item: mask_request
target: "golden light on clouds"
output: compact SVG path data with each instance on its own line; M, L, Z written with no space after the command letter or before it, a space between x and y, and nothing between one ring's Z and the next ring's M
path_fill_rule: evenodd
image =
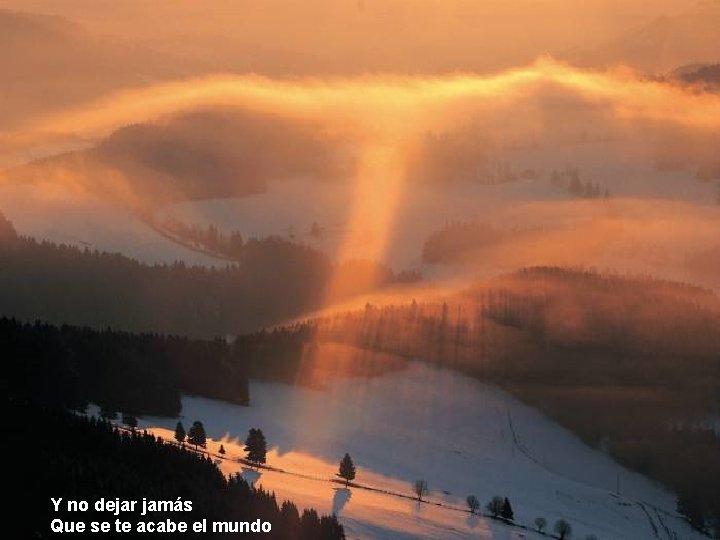
M521 111L513 115L514 108L544 96L558 94L570 101L574 100L601 111L602 116L613 121L661 122L691 129L712 130L720 127L720 97L716 94L697 94L673 85L645 80L628 71L601 72L580 70L543 57L533 65L488 76L465 74L426 77L414 76L367 76L354 78L300 79L274 80L258 76L217 76L166 84L115 93L88 105L39 120L27 130L4 135L17 143L38 144L70 137L96 139L123 125L154 120L171 114L203 107L230 107L272 116L317 122L329 132L341 133L354 141L357 163L352 202L344 245L337 254L341 260L362 243L364 254L371 259L383 260L397 207L406 188L407 162L420 137L430 132L441 132L501 109L509 122L523 122ZM329 295L335 296L338 283L330 287Z
M598 72L582 70L543 58L531 66L488 76L465 74L432 77L375 75L355 78L344 78L275 80L258 76L219 76L162 84L141 89L118 92L88 105L40 120L14 136L71 135L97 137L123 125L145 121L182 110L205 106L234 106L263 113L302 118L325 118L331 126L359 128L366 132L413 123L413 130L441 128L447 123L464 119L487 106L486 99L518 100L531 95L543 86L553 86L576 93L581 97L609 107L621 116L634 119L663 120L693 127L720 127L720 98L713 94L699 94L671 85L642 79L627 71Z

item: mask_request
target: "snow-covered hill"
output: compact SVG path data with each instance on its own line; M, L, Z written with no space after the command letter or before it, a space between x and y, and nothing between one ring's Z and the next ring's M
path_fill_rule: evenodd
M720 207L714 204L717 186L695 180L696 171L688 166L670 170L658 170L655 155L644 146L615 141L562 146L550 149L527 149L505 152L500 162L512 164L513 170L533 169L538 178L493 185L461 181L429 186L410 178L398 203L388 236L385 262L396 269L417 269L429 278L456 278L460 270L422 264L421 255L424 241L434 232L451 222L473 222L486 223L505 231L539 228L560 231L564 247L560 257L552 257L552 250L530 245L503 245L499 253L483 253L481 267L471 269L474 275L501 272L532 264L575 264L651 273L669 278L699 282L700 276L686 275L683 265L686 253L707 248L717 243L714 225L720 215ZM304 242L332 254L359 257L367 256L368 243L362 241L363 235L350 230L355 191L352 182L322 182L307 177L270 182L265 193L237 199L216 199L178 203L158 211L158 219L171 216L181 221L205 226L213 224L226 231L237 230L245 237L278 235ZM564 187L551 184L552 172L577 166L582 181L595 183L610 191L610 203L572 198ZM368 224L364 236L371 238L383 233ZM596 248L593 238L613 247L610 251ZM548 238L546 244L552 245L559 240Z
M0 184L0 210L13 224L18 234L42 240L111 252L118 252L146 263L172 263L176 261L183 261L188 264L209 265L224 265L228 263L182 247L154 230L136 216L120 206L83 192L49 184Z
M405 371L370 379L339 379L320 390L257 382L251 385L252 405L246 408L204 398L184 397L182 419L187 426L199 418L213 440L208 448L215 453L220 440L229 452L221 467L228 473L239 471L244 467L232 459L241 454L242 441L250 427L261 427L269 442L268 464L291 473L245 470L246 476L282 498L291 498L300 505L338 513L352 538L436 538L542 538L537 534L464 513L466 495L474 494L485 504L493 495L509 496L515 510L515 523L531 527L536 517L544 517L551 526L560 517L570 522L576 539L592 533L602 540L701 539L674 513L675 497L653 481L624 469L599 450L589 448L568 431L498 389L447 370L412 362ZM337 471L337 462L348 451L358 466L357 483L380 491L351 487L348 491L329 481ZM422 477L430 486L429 501L445 505L421 504L399 495L411 496L411 482ZM169 439L176 419L145 418L140 425L155 428Z

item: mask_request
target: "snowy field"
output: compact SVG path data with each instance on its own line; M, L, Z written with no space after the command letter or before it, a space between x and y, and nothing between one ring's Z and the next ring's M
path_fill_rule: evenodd
M684 265L687 254L717 246L717 223L720 218L720 207L714 204L717 188L711 183L697 182L693 168L657 171L654 154L645 147L624 141L571 145L553 145L536 149L504 150L492 162L509 166L516 172L532 168L539 177L496 185L449 181L433 186L409 177L393 218L384 261L397 270L418 269L428 278L442 280L493 275L531 264L574 264L641 272L718 287L704 275L690 275ZM246 197L184 202L157 209L155 218L173 217L189 224L214 225L225 231L238 230L245 238L275 235L307 243L332 255L342 251L343 257L364 257L370 244L364 240L385 233L372 230L372 222L361 232L348 230L356 192L353 179L324 180L300 177L269 181L267 192ZM120 206L58 186L1 184L0 189L0 211L13 221L20 234L109 251L117 251L146 262L172 262L179 259L191 264L218 265L226 262L189 250L160 235ZM421 254L424 241L432 233L452 221L485 222L506 231L543 228L567 231L567 235L547 239L549 244L578 244L577 249L563 249L559 261L549 252L541 254L548 260L538 260L532 245L511 245L506 249L484 255L482 268L462 269L423 264ZM610 204L571 198L563 187L550 183L551 172L577 166L582 181L591 181L609 189L612 197ZM585 242L589 238L604 238L603 242ZM570 251L577 260L564 261ZM458 275L467 270L472 276Z
M406 370L372 379L336 379L320 390L253 381L250 408L202 398L184 397L182 419L187 429L194 420L202 420L211 439L209 451L215 453L221 441L229 452L220 465L226 473L243 471L249 480L301 505L339 514L351 538L368 539L543 538L533 532L464 513L466 495L475 494L484 504L494 495L508 496L514 507L516 524L531 527L536 517L545 517L550 527L560 517L570 522L576 539L594 533L600 540L702 539L674 514L674 496L647 478L625 470L600 451L589 448L568 431L499 390L453 372L412 362ZM248 470L234 460L250 427L261 427L269 443L268 464L285 472ZM380 491L353 487L347 489L328 481L336 474L338 461L348 451L358 467L357 484ZM176 419L144 418L140 425L171 439ZM411 499L411 482L424 478L429 484L431 504L419 504Z
M52 242L111 252L118 252L137 260L151 264L172 263L176 261L207 266L227 263L183 247L155 231L131 213L120 206L83 192L68 190L58 186L30 184L26 185L0 184L0 210L13 224L18 234Z
M410 177L393 218L384 261L395 269L418 269L427 277L441 279L456 277L458 270L423 264L421 257L423 244L429 235L451 222L464 221L484 222L506 231L543 228L567 230L569 238L582 246L585 238L604 237L613 245L590 249L591 241L577 255L577 264L653 273L672 279L700 281L699 276L688 276L683 268L685 254L717 244L717 229L712 226L720 217L720 207L714 204L717 188L712 184L695 181L693 169L658 171L653 156L643 149L620 143L599 143L507 152L497 158L498 163L508 163L515 172L531 167L539 177L496 185L451 181L435 185L414 182ZM359 235L349 230L354 196L353 182L344 181L320 181L310 178L293 178L269 182L267 192L247 197L186 202L166 207L157 213L159 217L171 216L184 222L205 225L213 224L224 230L239 230L245 238L277 235L307 243L332 255L341 251L347 257L365 257L368 244L361 239L381 235L371 225ZM591 181L609 189L612 196L609 204L570 197L564 187L551 184L551 172L577 166L582 182ZM529 254L526 259L505 253L484 257L484 265L494 274L537 262ZM535 253L531 246L522 246L515 251ZM316 223L322 234L311 234ZM542 264L560 264L564 262L549 260ZM356 240L354 245L347 245L348 238Z

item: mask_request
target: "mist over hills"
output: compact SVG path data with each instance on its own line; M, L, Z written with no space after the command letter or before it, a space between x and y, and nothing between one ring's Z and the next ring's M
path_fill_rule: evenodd
M593 446L604 448L623 464L663 481L702 510L718 516L720 501L716 487L720 477L717 456L720 442L713 428L698 428L704 418L717 418L720 406L720 300L713 292L694 286L643 276L621 275L574 268L532 267L507 274L477 284L460 293L432 300L399 304L367 305L365 309L340 313L312 322L315 339L348 342L355 346L444 365L498 385L559 421Z
M501 401L483 402L481 387L499 386L582 438L584 444L665 485L667 516L676 492L681 513L699 530L720 525L718 450L720 407L720 205L719 1L621 0L305 0L136 0L125 2L86 0L4 0L0 9L0 167L0 206L14 223L0 214L0 326L15 378L28 381L35 400L52 402L64 388L77 389L72 406L90 401L125 412L179 414L181 392L248 404L248 377L280 382L289 394L334 377L384 377L424 361L423 388L454 411L485 402L493 435L485 440L460 412L458 423L437 421L422 443L438 464L464 475L462 448L453 446L466 427L478 458L485 450L527 457ZM602 507L628 530L661 532L642 504L602 490L602 499L580 497L569 477L552 507L580 521ZM358 443L382 466L373 470L408 484L411 466L385 470L383 438ZM344 445L356 442L343 407L327 407ZM470 402L431 374L434 370L469 379ZM283 458L304 465L329 457L294 445ZM316 436L309 413L298 405L292 428ZM419 528L420 504L392 510ZM466 524L483 538L496 533L470 516ZM467 494L442 492L439 481L434 495L449 505ZM540 482L526 493L535 500L553 482ZM302 496L316 503L318 493L306 485ZM264 399L276 400L272 387L260 386ZM268 425L283 406L260 415ZM481 468L470 479L486 489ZM375 423L361 405L358 420ZM525 490L538 475L514 484Z
M336 144L324 137L319 127L286 119L256 115L239 111L217 111L192 112L175 116L162 123L129 126L116 131L90 152L89 159L114 168L137 184L138 190L152 190L151 182L161 183L166 179L168 192L177 191L183 199L212 198L242 196L264 191L268 179L299 175L311 175L320 178L332 176L332 151L337 152ZM162 192L163 186L158 186L157 191Z

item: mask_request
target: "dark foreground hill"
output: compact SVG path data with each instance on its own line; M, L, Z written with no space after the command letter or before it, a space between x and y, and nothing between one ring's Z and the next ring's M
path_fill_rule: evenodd
M285 540L332 540L345 538L343 529L334 516L320 516L313 510L299 511L292 502L278 502L273 494L251 487L239 476L226 478L209 459L148 434L120 432L108 423L21 401L6 402L7 426L13 433L23 436L23 470L13 488L11 508L19 504L18 513L8 513L24 519L8 520L6 527L17 532L15 538L55 538L60 535L51 531L50 524L55 519L71 522L82 521L86 523L107 521L114 525L117 515L96 512L93 507L94 500L138 500L138 512L121 514L122 521L131 522L135 531L138 522L184 522L189 524L206 518L207 522L270 522L271 533L243 534L243 537ZM139 507L143 498L160 501L191 501L191 512L153 512L141 517ZM90 502L89 510L85 512L55 511L50 498L63 497L62 507L69 500ZM190 532L179 534L152 533L154 538L224 538L238 535ZM102 535L111 538L143 537L147 534L110 532Z

